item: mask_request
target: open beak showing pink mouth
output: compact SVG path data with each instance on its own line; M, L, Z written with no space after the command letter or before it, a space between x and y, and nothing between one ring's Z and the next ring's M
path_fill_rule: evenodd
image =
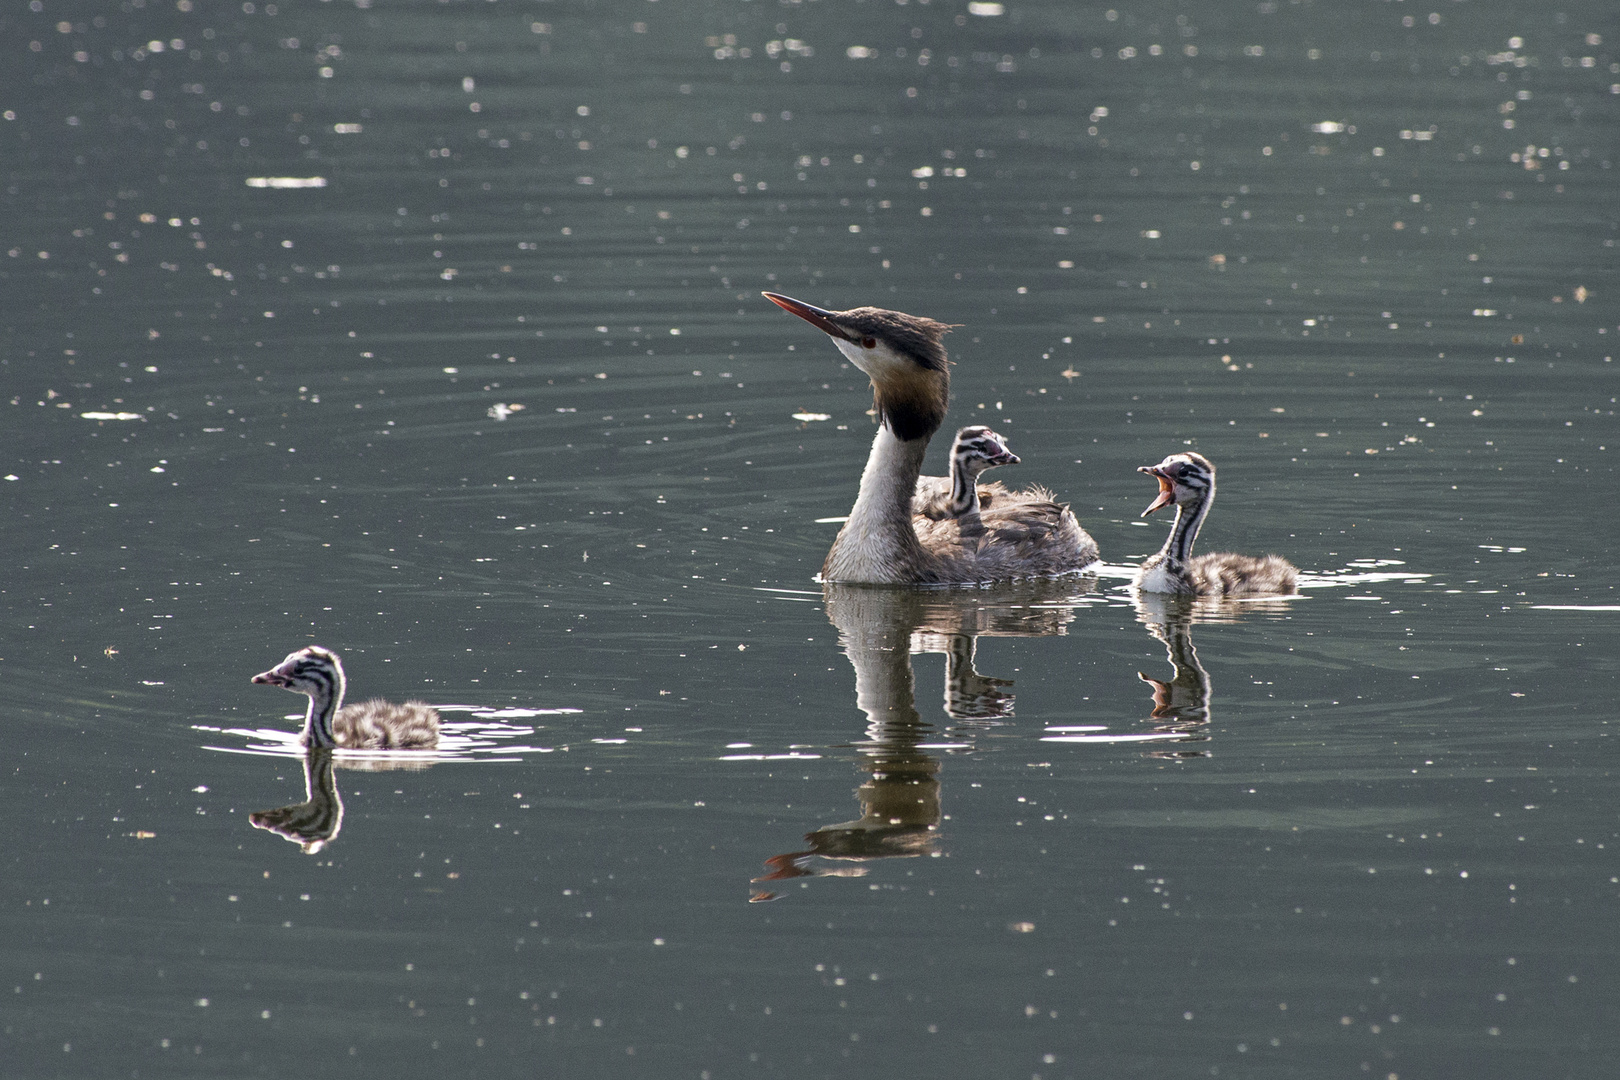
M1143 511L1141 516L1146 517L1174 501L1174 484L1160 472L1158 466L1142 466L1137 471L1154 476L1158 480L1160 487L1159 494L1151 504Z
M780 294L766 291L761 294L782 309L803 319L835 338L846 340L852 340L847 332L839 328L832 320L833 313Z

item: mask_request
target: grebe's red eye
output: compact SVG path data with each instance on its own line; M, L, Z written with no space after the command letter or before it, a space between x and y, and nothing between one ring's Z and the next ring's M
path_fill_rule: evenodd
M866 349L873 349L876 345L876 339L869 336L862 339L862 346Z

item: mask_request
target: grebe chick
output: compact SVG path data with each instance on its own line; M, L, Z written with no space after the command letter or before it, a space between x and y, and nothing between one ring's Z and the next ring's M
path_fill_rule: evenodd
M913 514L935 520L954 518L962 520L977 519L982 505L988 506L1010 493L1000 484L981 486L976 481L983 472L999 466L1019 463L1020 459L1007 447L1004 437L985 426L968 426L958 430L952 444L950 476L946 477L920 476L912 505Z
M1292 564L1275 555L1257 557L1217 552L1192 558L1193 545L1215 495L1215 467L1208 459L1194 451L1169 455L1160 465L1139 467L1138 471L1158 478L1160 494L1142 514L1143 518L1174 502L1178 515L1162 550L1143 562L1133 583L1145 592L1210 596L1231 596L1287 594L1295 591L1298 571Z
M963 529L957 519L935 521L912 515L913 501L928 441L943 423L949 397L949 362L941 340L951 326L932 319L871 307L832 312L768 291L767 299L822 330L849 361L869 376L880 421L855 503L822 566L822 581L864 584L924 584L977 583L1077 573L1098 559L1097 546L1068 509L1039 488L980 512L982 528Z
M308 696L310 701L300 741L305 747L357 749L432 749L438 745L440 717L435 709L417 700L398 705L378 699L343 706L346 683L339 656L321 646L310 646L289 654L279 665L253 677L252 682L278 686Z

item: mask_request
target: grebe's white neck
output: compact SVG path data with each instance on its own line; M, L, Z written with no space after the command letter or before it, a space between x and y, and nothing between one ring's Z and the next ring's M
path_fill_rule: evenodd
M927 559L912 522L911 503L927 448L928 437L901 440L885 424L879 428L861 479L858 497L823 566L824 580L876 584L915 582Z

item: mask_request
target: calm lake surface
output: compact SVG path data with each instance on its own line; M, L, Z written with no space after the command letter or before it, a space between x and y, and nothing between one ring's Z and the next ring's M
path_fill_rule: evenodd
M1611 1077L1620 984L1616 550L1604 522L1615 491L1620 32L1611 5L949 2L68 2L16 0L0 18L0 368L5 837L0 846L0 1054L7 1077L465 1076L672 1077ZM997 477L1055 488L1098 540L1107 565L1082 580L969 591L821 589L814 576L852 496L873 430L866 379L761 288L837 309L870 303L955 322L953 428L988 422L1024 459ZM1223 483L1202 548L1280 553L1307 571L1301 598L1215 609L1132 600L1128 568L1164 541L1142 465L1192 447L1218 462ZM448 705L446 750L433 759L301 761L291 742L304 701L248 678L314 642L342 652L354 692ZM249 812L311 802L329 821L294 844L249 823Z

